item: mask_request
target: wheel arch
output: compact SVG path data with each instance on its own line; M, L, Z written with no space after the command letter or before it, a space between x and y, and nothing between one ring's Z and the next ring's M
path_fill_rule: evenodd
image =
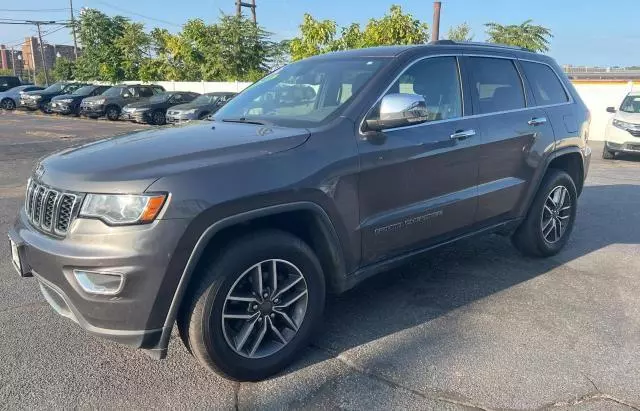
M177 287L173 295L165 321L161 338L156 348L151 350L153 357L165 358L172 327L177 318L180 307L185 299L188 291L194 282L198 265L207 259L215 257L217 251L225 244L234 239L247 234L256 229L279 229L297 236L307 243L314 251L320 261L329 290L339 292L346 289L346 267L339 237L327 212L319 205L313 202L303 201L266 207L230 216L215 222L202 231L195 244L182 271Z

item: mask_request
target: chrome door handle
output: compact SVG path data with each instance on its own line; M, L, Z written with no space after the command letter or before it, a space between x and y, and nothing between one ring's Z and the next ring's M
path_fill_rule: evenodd
M470 130L463 130L457 131L450 135L451 140L452 139L463 139L471 137L476 135L476 131L472 129L468 129Z
M535 126L547 123L547 118L545 117L535 117L528 121L528 124L532 126Z

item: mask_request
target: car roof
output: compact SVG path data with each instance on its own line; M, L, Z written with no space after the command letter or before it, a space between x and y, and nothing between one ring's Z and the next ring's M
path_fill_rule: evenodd
M530 58L534 56L542 57L542 55L520 47L511 46L499 44L475 42L458 42L450 40L441 40L427 44L415 45L382 46L333 52L312 57L310 58L319 60L338 58L377 57L396 57L403 53L411 51L418 52L429 52L436 51L440 48L444 48L462 51L503 52L523 53Z

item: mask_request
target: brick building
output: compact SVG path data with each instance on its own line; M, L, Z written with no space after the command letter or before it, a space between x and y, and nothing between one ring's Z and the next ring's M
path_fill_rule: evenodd
M22 47L22 54L25 69L37 72L41 71L43 67L42 57L40 54L40 45L37 37L26 37ZM75 60L74 48L73 46L63 45L59 45L43 43L43 51L45 63L48 70L52 69L58 56L71 60Z
M15 71L16 75L22 75L23 69L22 50L15 50L7 49L4 45L0 45L0 69L11 70L13 71L15 63Z

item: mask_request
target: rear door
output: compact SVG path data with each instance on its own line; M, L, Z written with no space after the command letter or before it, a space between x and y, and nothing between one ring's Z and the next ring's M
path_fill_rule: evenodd
M536 107L526 88L515 59L511 56L476 56L465 56L465 63L471 78L470 91L480 134L478 189L478 208L476 216L476 223L481 226L489 225L518 217L527 189L534 179L534 174L541 159L541 153L553 149L554 135L545 111Z
M463 231L473 224L477 201L476 193L479 137L472 134L477 130L476 119L464 116L470 105L463 95L461 73L457 56L436 56L422 59L409 66L384 94L403 93L419 94L425 98L430 114L430 122L385 130L375 139L359 139L361 166L359 181L360 219L364 264L427 246ZM375 118L379 109L379 101L369 114L369 118ZM469 137L455 137L465 131Z

